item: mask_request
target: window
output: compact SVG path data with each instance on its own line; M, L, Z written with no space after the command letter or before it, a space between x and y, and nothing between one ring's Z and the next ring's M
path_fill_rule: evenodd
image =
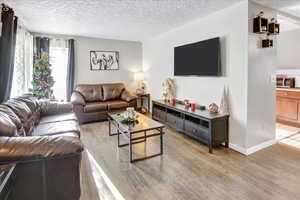
M11 97L16 97L28 92L31 87L32 89L32 83L31 85L33 70L33 37L28 31L21 27L18 27L17 33L16 48L14 66L13 81L12 86ZM61 101L66 100L66 85L67 71L68 53L67 40L61 39L50 39L49 61L51 65L52 75L54 79L55 83L53 87L53 91L55 99Z
M51 67L52 71L52 75L54 79L55 83L54 82L53 90L54 96L56 100L62 101L66 100L66 84L67 72L68 54L67 41L62 39L51 39L50 42L50 50L49 54Z
M22 27L19 26L17 30L16 45L15 54L14 67L13 80L11 93L11 97L16 97L28 92L31 87L32 74L33 66L33 37L27 30Z

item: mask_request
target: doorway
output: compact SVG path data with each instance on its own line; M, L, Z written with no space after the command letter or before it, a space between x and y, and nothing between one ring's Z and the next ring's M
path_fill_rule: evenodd
M300 21L280 15L278 15L278 21L280 25L280 33L277 37L277 56L278 68L276 72L276 140L289 145L296 146L300 149L300 53Z

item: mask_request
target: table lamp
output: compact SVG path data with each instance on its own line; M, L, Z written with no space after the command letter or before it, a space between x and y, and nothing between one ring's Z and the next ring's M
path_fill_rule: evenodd
M138 72L134 74L134 78L138 83L138 87L136 91L136 93L141 94L143 94L145 91L146 83L145 85L144 78L144 72Z

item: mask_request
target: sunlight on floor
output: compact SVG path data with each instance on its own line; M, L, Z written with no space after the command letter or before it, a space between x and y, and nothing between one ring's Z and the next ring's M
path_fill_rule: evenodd
M276 126L276 138L278 141L295 134L298 133L300 133L300 128L290 126L282 124L277 123Z
M298 148L300 149L300 133L297 133L297 134L290 136L281 140L280 139L280 143L284 143L285 144L293 147Z
M280 123L276 124L276 138L279 142L280 143L285 144L290 146L295 147L300 149L300 128L295 127L282 124L278 124Z
M97 188L99 192L100 190L102 182L98 180L102 179L104 180L107 186L110 190L115 198L115 199L120 200L125 200L121 194L114 185L105 173L97 162L88 150L86 150L88 157L89 160L91 164L92 172L93 177ZM101 195L99 194L98 194L100 199L101 199Z

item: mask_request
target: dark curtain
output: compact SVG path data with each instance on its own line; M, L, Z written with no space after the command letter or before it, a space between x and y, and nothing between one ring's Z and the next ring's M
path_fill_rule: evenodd
M13 77L14 65L15 50L16 44L16 34L17 30L18 18L14 16L14 12L11 8L7 7L4 5L2 5L2 12L1 16L2 26L2 31L0 41L0 102L3 102L9 99L11 91Z
M67 101L70 101L70 98L74 88L74 82L75 64L75 58L74 41L75 43L74 39L70 39L69 41L68 39L68 49L69 47L68 53L68 57L67 74L67 93Z
M49 38L43 37L35 37L34 40L35 57L36 58L41 58L41 56L43 53L47 53L45 54L49 55L49 50L50 42Z

